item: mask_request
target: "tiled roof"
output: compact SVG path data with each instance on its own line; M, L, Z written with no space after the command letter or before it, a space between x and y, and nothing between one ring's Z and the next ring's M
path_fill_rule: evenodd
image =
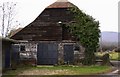
M10 37L14 36L14 35L23 29L24 28L19 28L15 30L10 31L12 32L11 33Z
M74 5L72 3L68 2L60 2L56 1L56 2L48 6L47 8L65 8L72 7Z

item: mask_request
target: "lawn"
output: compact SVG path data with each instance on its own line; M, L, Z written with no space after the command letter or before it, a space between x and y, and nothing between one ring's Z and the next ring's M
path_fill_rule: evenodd
M3 74L8 75L10 76L8 77L15 75L15 76L18 75L91 75L98 74L110 71L112 68L108 66L38 66L36 67L31 67L19 68L16 70L12 70L8 71L5 73Z

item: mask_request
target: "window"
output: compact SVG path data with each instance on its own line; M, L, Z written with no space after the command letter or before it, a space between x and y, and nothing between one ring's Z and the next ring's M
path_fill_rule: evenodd
M25 45L21 45L20 47L20 51L25 51Z
M75 51L79 51L80 49L80 47L79 46L75 46L74 49Z

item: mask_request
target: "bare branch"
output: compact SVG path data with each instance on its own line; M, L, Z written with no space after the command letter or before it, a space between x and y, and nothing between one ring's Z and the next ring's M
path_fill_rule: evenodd
M2 5L0 7L1 12L0 13L1 13L0 17L1 15L0 20L2 25L1 26L1 31L2 37L7 37L9 32L10 32L11 29L13 25L14 21L17 21L13 18L15 18L15 11L16 3L10 2L4 2L6 3L2 3Z
M3 38L4 35L4 30L5 26L4 25L5 21L4 23L5 19L5 4L3 2L2 11L2 15L3 13L2 20L2 31L1 32Z

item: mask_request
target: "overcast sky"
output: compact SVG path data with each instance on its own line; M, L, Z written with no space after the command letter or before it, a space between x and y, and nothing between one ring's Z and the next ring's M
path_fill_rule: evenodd
M79 7L79 9L86 13L87 14L91 15L94 18L100 22L100 30L103 31L112 31L117 32L118 30L118 1L120 0L67 0ZM21 23L22 27L26 26L32 22L47 6L55 2L57 0L0 0L0 2L1 2L5 1L3 2L9 1L18 2L16 9L17 8L16 12L17 10L17 14L16 16L17 20Z

